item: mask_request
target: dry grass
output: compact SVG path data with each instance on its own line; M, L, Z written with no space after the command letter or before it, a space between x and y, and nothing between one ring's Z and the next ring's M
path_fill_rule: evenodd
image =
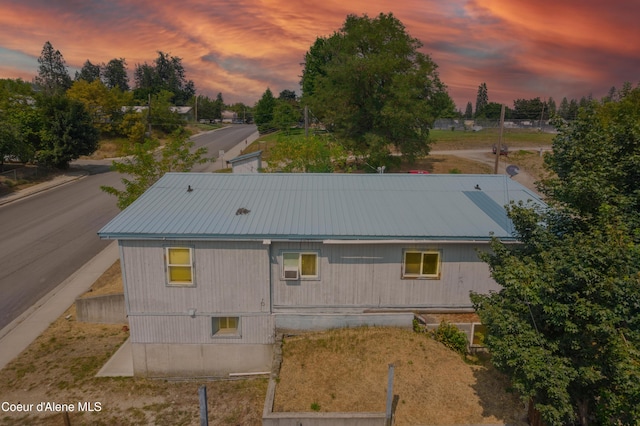
M411 170L424 170L430 173L439 174L459 173L468 174L487 174L492 173L492 168L485 164L456 156L440 155L429 155L428 157L418 159L412 164L402 164L400 168L399 172L407 172Z
M89 297L103 295L108 295L122 293L124 292L120 266L120 262L118 259L111 267L104 272L101 276L91 287L86 293L80 297Z
M283 348L283 362L275 399L274 411L312 411L312 407L323 412L384 411L385 407L388 364L393 363L395 367L394 393L398 398L395 425L435 424L440 425L498 423L505 422L514 425L526 425L526 410L516 396L506 391L509 382L486 362L471 363L425 335L406 330L387 328L334 329L328 332L303 334L299 336L286 338Z

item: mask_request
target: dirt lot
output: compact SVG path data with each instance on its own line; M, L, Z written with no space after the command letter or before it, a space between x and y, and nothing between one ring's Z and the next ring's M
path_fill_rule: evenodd
M388 363L394 363L395 375L393 393L398 396L395 426L424 424L441 425L503 423L514 425L526 425L526 409L517 397L507 392L508 381L493 369L488 361L468 356L466 359L425 335L400 328L365 328L333 330L320 333L310 333L284 339L283 360L273 411L330 411L337 412L370 411L385 412Z

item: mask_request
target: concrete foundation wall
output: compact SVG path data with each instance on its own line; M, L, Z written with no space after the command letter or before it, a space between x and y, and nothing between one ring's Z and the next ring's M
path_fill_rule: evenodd
M396 313L369 313L347 314L324 314L320 313L312 314L280 314L276 315L276 329L301 330L322 330L347 327L372 326L384 326L391 327L412 328L412 323L414 316L411 312L400 312Z
M262 418L262 426L298 426L302 425L307 426L385 426L385 413L306 413L273 413Z
M76 305L77 319L79 322L102 323L112 324L127 323L127 318L124 298L124 294L107 295L97 296L76 299L75 303Z
M148 377L222 377L227 376L231 373L246 373L267 372L271 370L273 351L273 345L257 344L168 344L132 343L132 352L134 375Z

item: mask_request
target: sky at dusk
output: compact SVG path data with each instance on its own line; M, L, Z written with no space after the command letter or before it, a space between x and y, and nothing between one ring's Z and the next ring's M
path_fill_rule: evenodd
M114 58L125 58L131 78L136 64L153 63L159 50L181 58L187 78L194 81L199 94L215 97L220 91L226 103L241 102L252 106L269 87L276 96L284 89L300 92L299 82L305 53L318 37L328 36L341 27L348 14L375 16L391 12L404 24L408 33L423 42L422 50L437 63L440 76L459 109L464 110L468 101L474 104L479 84L486 81L490 101L512 106L515 98L553 97L558 104L563 97L579 99L590 94L597 98L604 97L612 86L620 87L627 81L636 85L640 80L640 0L394 0L296 0L183 0L179 1L129 0L0 0L0 78L20 78L30 82L39 70L37 61L46 40L63 54L72 78L87 59L96 64L105 63Z

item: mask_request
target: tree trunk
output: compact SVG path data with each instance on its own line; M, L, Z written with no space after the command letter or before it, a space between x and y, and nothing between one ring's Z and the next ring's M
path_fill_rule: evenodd
M535 409L534 404L534 398L529 399L528 408L528 415L529 425L532 426L546 426L546 425L542 419L540 413Z
M578 419L581 426L588 426L589 424L589 404L587 400L580 400L577 405L578 415Z

